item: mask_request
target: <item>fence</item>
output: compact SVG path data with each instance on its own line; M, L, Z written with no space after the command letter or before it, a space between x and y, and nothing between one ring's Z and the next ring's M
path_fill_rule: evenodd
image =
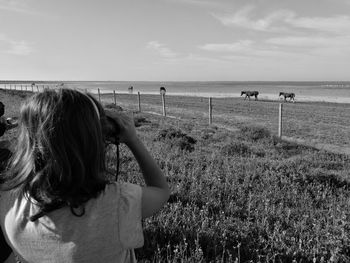
M246 101L241 98L212 98L171 96L163 94L158 95L142 94L139 92L135 94L120 93L116 90L113 90L108 93L102 92L98 89L93 92L103 104L107 104L112 103L136 112L150 113L155 114L169 118L188 120L190 124L195 122L210 125L210 127L238 128L242 126L251 124L265 127L281 138L287 138L292 137L298 139L314 142L318 142L346 147L350 147L350 136L347 135L350 128L350 104L320 103L296 102L298 103L281 103L281 101ZM32 92L40 91L46 88L52 88L56 85L29 85L7 84L1 86L7 90L16 90Z
M6 90L20 91L24 91L39 92L47 88L53 88L57 86L44 85L40 85L16 84L2 84L3 86L2 88Z
M282 134L283 128L282 130L283 125L282 112L283 107L282 109L283 104L281 103L280 102L279 106L278 115L278 137L282 138ZM211 125L213 124L213 98L209 96L208 109L208 124ZM162 93L160 94L162 105L162 116L167 117L167 110L166 112L167 107L166 104L165 95L166 94ZM139 91L137 94L137 98L138 112L142 112L141 107L141 94ZM98 99L101 103L101 101L106 101L105 99L101 99L102 96L100 91L98 88ZM116 92L114 89L113 94L114 102L115 106L117 103L116 96ZM177 118L175 116L168 116L169 117ZM146 111L148 113L154 113L156 112L152 112Z

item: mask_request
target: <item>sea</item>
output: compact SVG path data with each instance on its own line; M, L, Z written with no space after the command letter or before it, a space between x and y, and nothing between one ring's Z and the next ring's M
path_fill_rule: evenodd
M97 94L99 90L102 93L124 93L159 94L161 86L166 89L166 95L209 97L217 98L232 97L240 97L242 91L259 91L259 99L268 100L280 100L279 92L295 93L295 101L314 101L344 103L350 103L350 81L296 82L298 81L163 81L165 82L157 81L29 81L1 81L0 88L9 88L11 84L11 89L23 89L26 85L29 90L33 84L35 89L46 87L63 86L84 90Z

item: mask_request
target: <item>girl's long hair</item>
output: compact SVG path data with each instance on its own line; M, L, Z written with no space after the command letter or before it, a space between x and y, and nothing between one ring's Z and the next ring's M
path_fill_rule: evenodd
M55 90L45 90L26 100L21 109L19 124L19 132L17 144L2 185L3 190L12 190L18 192L36 203L39 207L39 213L31 217L32 221L49 212L64 206L69 206L74 214L78 216L84 214L84 203L90 199L96 197L104 188L107 182L103 175L105 168L105 156L103 136L100 120L100 116L105 116L102 106L91 96L75 90L67 89L59 89Z

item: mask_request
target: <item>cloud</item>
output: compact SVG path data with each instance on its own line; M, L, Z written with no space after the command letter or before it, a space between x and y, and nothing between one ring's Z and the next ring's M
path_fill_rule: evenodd
M288 36L286 37L279 37L267 39L265 42L269 44L278 45L278 46L295 47L300 47L309 48L329 46L329 44L330 44L334 43L334 39L332 39L331 42L329 38L323 37L301 36Z
M225 4L218 1L199 0L198 0L167 0L165 1L172 2L178 4L183 4L192 5L200 7L216 8L220 8L225 7Z
M11 47L7 50L7 53L17 55L24 55L22 56L28 55L33 52L31 45L28 42L24 41L15 41L11 42Z
M178 54L173 51L164 44L161 43L157 41L151 41L147 43L147 48L154 50L159 53L161 57L170 59L178 57Z
M350 17L343 15L339 15L331 17L292 17L285 20L285 22L294 27L299 28L315 30L320 31L325 31L342 34L345 33L350 33Z
M223 52L240 52L249 49L253 43L253 41L249 40L243 40L233 43L210 43L199 46L200 49L208 51Z
M286 10L278 10L264 17L265 18L255 19L251 18L252 16L252 12L256 7L249 5L244 7L240 10L233 14L224 15L212 14L215 18L219 20L223 25L228 26L234 26L246 28L258 31L278 31L286 29L279 24L274 26L276 21L279 21L288 19L292 19L295 15L292 11Z
M309 36L292 36L271 38L264 41L266 44L271 45L281 50L291 50L296 53L306 54L321 56L329 56L334 55L344 57L350 57L350 36L336 36L332 37L322 36L318 36L316 37L311 35Z
M14 40L4 35L0 35L0 41L1 53L16 55L21 56L25 56L31 54L33 51L32 43L22 40Z
M335 15L326 17L312 16L314 17L300 16L290 10L279 10L263 15L252 5L247 5L234 13L222 15L213 14L213 16L226 26L245 28L255 31L263 32L258 37L253 37L254 41L246 39L231 43L211 43L202 45L197 48L210 52L223 52L222 59L236 59L240 58L253 59L270 59L307 60L327 59L346 58L350 58L350 16L344 15ZM277 33L279 37L271 37L271 34L265 33Z
M296 58L294 59L306 58L313 55L314 50L320 50L317 44L322 42L321 38L315 41L313 46L311 39L307 39L287 37L285 38L271 38L267 40L251 41L253 40L242 40L232 43L211 43L200 46L198 48L203 51L207 51L206 55L212 54L216 56L216 57L224 60L238 60L236 59L245 60L265 60L291 59ZM308 47L303 46L304 43L309 43ZM322 48L326 48L327 44L322 46ZM217 53L221 53L220 57L217 56Z
M43 15L32 8L27 5L27 2L20 0L0 0L0 10L8 11L13 12L25 14L30 15Z
M277 10L261 18L256 18L255 6L249 5L232 14L223 14L225 15L211 14L225 26L233 26L251 29L257 31L264 31L279 32L295 30L310 30L338 34L350 33L350 16L344 15L339 15L327 17L301 17L296 15L296 13L290 10Z
M350 58L350 36L336 36L331 38L326 36L310 36L286 36L270 38L263 40L258 40L254 41L250 40L242 40L232 43L208 43L197 47L202 51L206 51L205 55L210 56L211 55L218 59L226 60L245 61L282 61L287 60L294 63L298 61L319 61L323 59L322 61L339 59L344 62L344 58ZM216 55L220 52L220 56Z

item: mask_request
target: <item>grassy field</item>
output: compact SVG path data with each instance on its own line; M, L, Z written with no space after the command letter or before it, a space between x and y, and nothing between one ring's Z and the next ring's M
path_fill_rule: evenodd
M298 139L313 144L329 144L341 147L350 147L350 137L347 135L350 128L350 104L345 104L318 102L283 103L283 134L287 137ZM243 98L213 98L213 125L231 129L239 128L245 125L257 125L262 126L270 130L272 134L277 134L278 130L278 120L279 100L273 101L244 101ZM172 116L202 124L208 123L208 98L192 97L166 96L167 114ZM141 95L141 107L143 111L162 113L162 106L160 96L150 95ZM117 104L136 110L138 109L137 95L121 94L117 94ZM113 103L113 96L108 95L102 95L101 99L107 103Z
M137 251L137 257L142 262L350 262L350 230L349 175L350 161L348 155L336 154L281 140L274 136L277 130L278 103L269 101L250 102L233 99L214 99L214 126L207 126L207 100L198 98L167 98L168 114L182 118L180 120L143 113L135 115L138 133L160 165L167 178L173 192L167 205L160 213L144 221L145 246ZM285 104L286 116L289 116L285 133L292 137L301 137L313 140L320 140L340 145L346 145L350 142L346 132L346 116L350 114L347 104L307 103ZM121 167L118 180L142 183L137 165L128 149L121 147ZM7 115L16 115L22 97L1 91L1 99L7 106ZM161 112L160 97L143 96L142 110ZM118 104L137 110L136 96L118 96ZM108 161L110 169L115 169L115 155L110 151ZM10 133L7 138L14 140L14 133ZM219 128L227 126L230 130ZM103 98L106 103L111 99Z

